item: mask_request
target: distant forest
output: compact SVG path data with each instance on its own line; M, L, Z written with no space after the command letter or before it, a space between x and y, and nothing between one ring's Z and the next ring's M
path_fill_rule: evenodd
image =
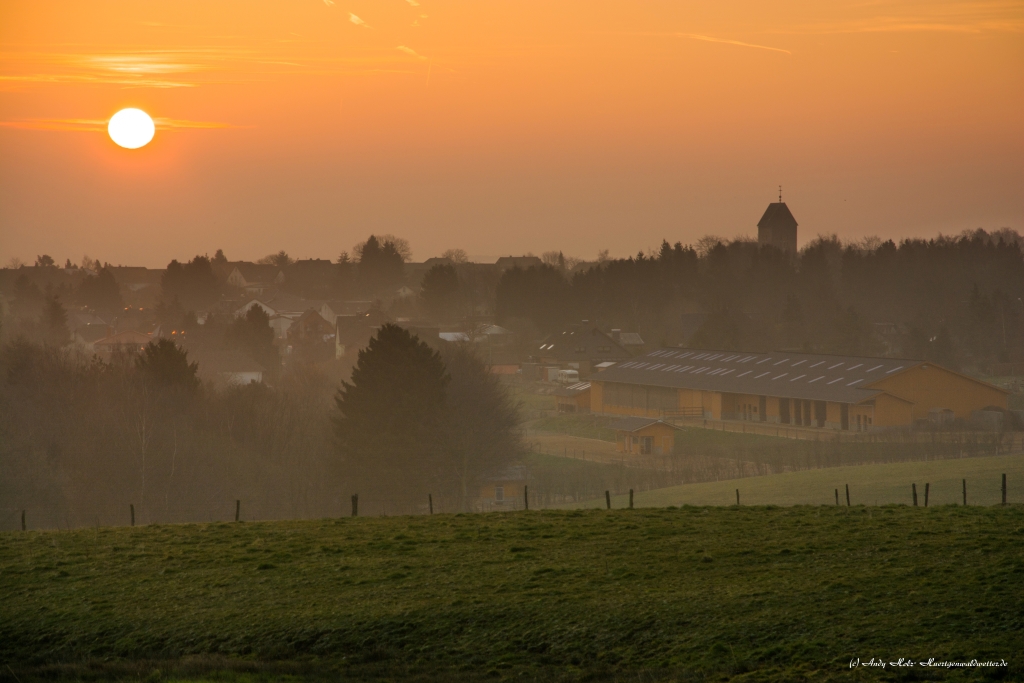
M953 368L985 369L990 363L1024 360L1024 238L1008 229L992 235L980 230L958 236L883 242L876 239L846 245L834 236L816 238L795 258L751 241L707 241L699 248L664 242L659 253L609 261L565 277L555 265L506 272L496 287L497 319L507 326L544 333L560 331L568 321L584 320L640 333L649 346L674 345L727 350L763 350L786 349L845 354L898 356L935 361Z
M431 267L408 263L409 244L394 236L371 237L334 261L294 261L283 251L260 260L261 265L278 267L285 276L279 290L302 301L368 299L385 314L456 330L488 317L516 332L523 361L541 338L582 322L639 333L649 347L669 345L752 351L786 349L849 354L897 356L931 360L956 368L985 374L993 363L1024 362L1024 236L1004 229L896 242L870 238L846 244L834 236L818 237L793 256L746 239L728 240L705 236L694 245L664 242L659 250L626 258L587 262L550 251L529 266L499 270L492 264L467 263L464 251L452 248ZM118 328L141 329L158 324L200 333L195 313L208 310L206 336L251 338L233 322L231 305L247 296L223 281L230 264L219 250L214 257L170 262L145 313L129 306L111 268L94 261L76 286L40 287L24 270L0 270L0 339L24 338L58 343L66 337L64 314L73 308L119 318ZM52 258L42 255L36 264L56 269ZM409 287L410 297L394 297L396 287Z

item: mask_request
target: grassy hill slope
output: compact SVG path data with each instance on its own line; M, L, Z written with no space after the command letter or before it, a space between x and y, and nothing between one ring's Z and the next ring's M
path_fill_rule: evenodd
M987 457L835 467L661 488L634 494L634 505L638 507L659 507L686 505L735 505L735 492L738 487L743 505L835 505L835 489L839 490L841 504L845 506L845 486L849 483L852 505L912 504L912 484L917 483L919 505L924 506L925 483L930 483L929 505L961 504L962 500L962 480L967 479L968 505L995 505L1001 501L1001 474L1007 474L1008 503L1024 503L1024 453ZM605 508L604 496L573 506L587 508ZM628 506L628 495L612 496L613 507Z
M742 680L903 680L898 672L847 668L851 658L1006 658L1014 669L995 671L1020 681L1024 662L1024 507L944 507L920 508L704 508L566 511L122 528L0 534L0 659L22 683L42 677L116 678L213 676L221 680L256 680L284 674L335 680ZM949 680L947 671L917 670L917 680Z

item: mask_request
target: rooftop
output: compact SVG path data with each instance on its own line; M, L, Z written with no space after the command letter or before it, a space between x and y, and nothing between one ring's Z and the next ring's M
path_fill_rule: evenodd
M866 387L872 382L923 363L916 360L780 352L760 353L741 353L710 350L660 349L604 370L595 381L611 382L734 393L850 403L858 403L872 398L882 392Z

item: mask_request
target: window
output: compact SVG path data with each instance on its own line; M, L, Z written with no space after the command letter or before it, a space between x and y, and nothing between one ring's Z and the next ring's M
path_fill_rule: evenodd
M504 502L504 492L503 487L499 486L495 486L495 502Z
M644 455L648 455L653 453L653 449L654 437L649 436L645 436L640 438L640 453Z

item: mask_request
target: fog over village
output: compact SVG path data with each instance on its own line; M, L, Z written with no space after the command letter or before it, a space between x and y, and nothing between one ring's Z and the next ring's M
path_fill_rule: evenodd
M105 681L268 683L272 681L845 683L1024 680L1024 130L1024 12L1018 3L751 3L471 3L460 0L7 1L0 3L0 682Z

